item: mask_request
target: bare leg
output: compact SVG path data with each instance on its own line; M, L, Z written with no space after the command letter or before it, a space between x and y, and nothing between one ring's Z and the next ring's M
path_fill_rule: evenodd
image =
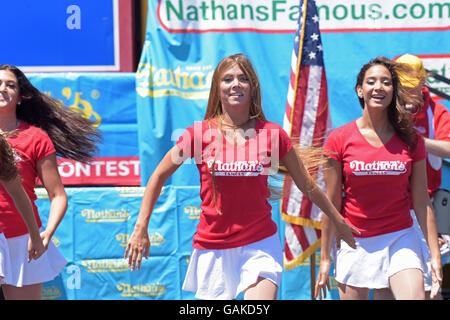
M374 290L373 296L373 300L393 300L395 299L393 295L391 290L388 288L384 288L386 289L378 289ZM439 292L433 300L443 300L443 298L441 294ZM430 291L426 291L425 294L425 299L427 300L431 300L430 297Z
M382 289L374 289L373 294L373 300L393 300L395 299L390 288L384 288Z
M364 288L356 287L339 283L338 284L340 299L343 300L368 300L369 292L369 288Z
M3 284L2 289L6 300L41 300L42 296L42 284L38 284L28 285L21 287L17 287Z
M244 292L244 300L276 300L278 291L278 286L270 280L262 277L258 277L257 282L247 288Z
M400 300L425 300L425 294L424 287L423 272L419 269L405 269L393 275L389 278L390 286L395 299Z

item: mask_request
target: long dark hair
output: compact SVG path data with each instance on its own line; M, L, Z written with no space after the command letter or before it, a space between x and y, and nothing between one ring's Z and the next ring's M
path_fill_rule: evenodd
M410 74L411 76L415 76L415 72L406 66L389 59L381 56L370 61L362 67L357 77L355 88L356 92L358 87L362 86L365 75L368 69L376 65L381 65L385 67L391 75L393 87L393 98L387 110L389 120L395 131L399 136L408 146L411 151L415 149L418 139L418 135L413 127L413 123L410 111L406 107L407 104L411 104L416 105L421 103L421 97L410 94L407 93L401 85L399 79L397 71L406 74ZM364 108L364 100L362 97L358 97L361 107Z
M18 171L15 160L14 156L14 152L12 148L8 143L5 136L2 134L0 134L0 180L6 180L8 181L14 179L18 175Z
M98 150L97 143L101 142L101 133L95 129L93 121L84 118L79 114L68 109L62 102L43 93L34 87L22 71L18 68L11 65L4 64L0 66L0 70L6 70L12 72L17 78L20 91L21 102L16 109L16 115L18 119L40 128L46 132L52 141L55 147L57 155L61 157L78 161L85 163L89 161Z

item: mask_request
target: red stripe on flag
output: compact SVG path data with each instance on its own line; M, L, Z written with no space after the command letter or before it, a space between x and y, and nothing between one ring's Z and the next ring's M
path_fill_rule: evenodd
M291 137L298 138L300 135L303 121L303 117L305 109L306 96L307 92L307 88L309 73L309 67L303 67L300 71L299 76L299 80L297 84L296 98L293 115L291 121Z

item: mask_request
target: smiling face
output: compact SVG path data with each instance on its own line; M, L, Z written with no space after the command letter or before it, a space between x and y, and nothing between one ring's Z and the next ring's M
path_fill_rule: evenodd
M222 105L224 111L232 107L235 111L239 111L236 108L249 110L250 106L251 98L251 87L250 80L244 73L237 64L233 64L233 65L226 69L222 75L220 79L219 88L219 94Z
M14 73L10 71L6 70L0 70L0 109L11 108L15 108L20 100L20 93L18 81Z
M374 65L368 69L365 74L361 85L358 85L356 89L358 96L364 100L365 107L386 109L392 102L394 89L391 74L385 66L378 64L379 65Z

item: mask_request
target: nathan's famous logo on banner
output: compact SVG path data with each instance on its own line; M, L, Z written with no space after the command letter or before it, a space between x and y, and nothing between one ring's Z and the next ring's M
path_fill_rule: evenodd
M189 0L160 0L158 5L157 14L161 25L167 30L171 32L195 32L234 31L280 32L291 32L295 27L299 12L298 1L237 0L232 2L221 0L207 0L203 1Z
M450 54L437 54L423 55L417 54L422 60L425 68L428 70L446 78L450 78ZM445 94L450 95L450 85L446 83L432 77L428 77L427 84L431 87Z
M196 206L185 206L184 209L184 213L187 215L188 219L199 219L201 213L201 209L200 209Z
M91 273L116 272L122 272L130 270L130 266L129 266L127 261L123 259L109 259L95 260L92 259L88 260L83 260L81 263L82 266L86 268L86 272Z
M267 33L278 33L295 32L299 11L299 0L236 0L232 2L223 0L159 0L157 14L160 24L168 31L173 33L184 32L200 33L207 32L230 32L249 31ZM445 0L376 1L372 0L317 0L317 17L320 21L321 32L387 31L396 30L449 30L450 3Z
M148 63L141 63L138 67L136 74L137 82L137 93L143 98L147 97L156 98L170 96L177 96L181 98L197 100L198 99L208 99L213 72L214 71L212 65L162 66L156 65L152 65Z
M43 286L42 291L42 300L52 300L60 298L62 294L60 289L54 285L50 287L46 286Z
M149 235L149 238L152 246L158 246L164 244L166 240L162 234L158 232L154 232ZM115 237L121 247L126 247L128 243L129 238L129 234L122 233L118 233Z
M397 30L401 31L424 30L449 30L450 4L447 0L411 0L407 1L395 0L390 1L358 0L316 0L318 14L320 21L321 32L370 31L393 31Z
M122 297L128 297L151 296L161 296L167 292L165 285L158 282L158 283L154 284L152 283L132 285L128 283L121 283L116 286L117 291L119 291Z
M68 106L68 110L78 113L84 118L92 120L94 122L93 126L97 128L100 126L102 120L99 114L95 112L93 107L91 103L86 99L82 98L83 92L72 92L72 89L69 87L64 87L61 93L66 99L68 101L73 99L73 102ZM100 98L100 90L95 89L90 92L90 98L96 100ZM45 91L46 95L52 96L52 91ZM61 103L66 104L70 104L63 102L61 99Z
M120 197L128 197L135 198L133 197L142 198L144 193L145 187L130 187L125 186L121 187L115 187L115 189ZM164 194L166 190L166 188L163 188L161 191L160 195Z
M91 209L83 209L81 212L82 217L84 217L86 222L92 223L93 222L101 223L104 222L123 222L129 220L131 216L128 210L121 208L123 209L107 209L98 211Z

